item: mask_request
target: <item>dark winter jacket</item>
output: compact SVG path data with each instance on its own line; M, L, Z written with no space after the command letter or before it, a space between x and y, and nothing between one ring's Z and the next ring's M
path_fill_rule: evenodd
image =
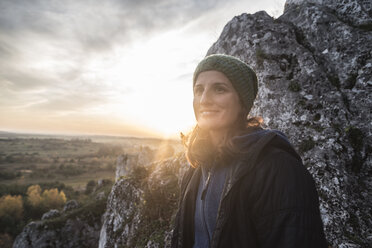
M306 169L302 164L301 160L288 141L282 134L274 131L260 130L253 139L251 134L234 138L234 144L244 151L244 155L234 158L226 167L226 178L220 196L220 202L214 223L206 219L206 223L212 224L213 232L208 243L210 247L260 247L264 248L275 247L284 247L288 248L295 247L327 247L323 231L323 226L320 216L318 198L313 179ZM201 167L195 169L191 167L184 177L181 186L181 195L179 208L176 218L172 241L172 247L193 247L195 239L195 215L198 206L197 201L198 191L200 197L199 183L203 181Z

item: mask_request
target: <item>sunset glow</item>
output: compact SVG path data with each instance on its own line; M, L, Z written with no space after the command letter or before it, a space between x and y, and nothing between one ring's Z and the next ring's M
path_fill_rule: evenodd
M67 1L63 4L56 2L40 2L34 5L27 4L14 6L13 1L5 1L0 11L0 106L0 131L79 134L102 134L132 136L176 137L181 132L187 132L195 123L192 107L192 73L197 64L205 55L208 49L217 39L225 24L235 16L245 12L252 13L259 10L265 10L272 15L280 15L285 1L268 0L257 3L233 1L228 4L223 2L200 5L186 2L169 4L169 10L162 5L151 6L151 2L137 3L130 3L133 12L128 12L127 5L112 0L104 3L92 1L89 7L74 1Z

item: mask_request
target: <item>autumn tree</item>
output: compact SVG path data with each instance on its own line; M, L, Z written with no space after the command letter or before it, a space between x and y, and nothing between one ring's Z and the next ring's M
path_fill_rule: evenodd
M41 187L38 185L32 185L27 189L28 201L32 207L40 207L44 209L60 208L61 207L65 204L66 200L66 198L65 194L61 189L60 193L57 188L49 189L44 190L42 194L41 193Z
M38 185L33 185L28 187L27 192L28 200L31 205L31 206L35 207L39 205L40 205L42 199L41 198L41 187Z
M23 205L22 196L19 195L17 196L6 195L0 198L0 217L7 216L5 215L11 216L17 220L21 220L22 219L23 211Z
M0 247L5 247L16 234L20 232L23 225L23 215L24 209L23 205L22 196L19 195L15 196L9 195L5 195L0 198L0 232L2 233L0 245Z
M44 190L44 192L42 194L42 204L49 209L55 208L59 208L63 206L64 205L66 201L66 197L63 191L61 189L60 193L57 188L55 188L48 190Z

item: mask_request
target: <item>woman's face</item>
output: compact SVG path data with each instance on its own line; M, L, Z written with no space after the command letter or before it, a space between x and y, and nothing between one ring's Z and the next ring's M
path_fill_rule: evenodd
M199 127L204 130L210 131L225 132L234 125L235 125L238 118L242 113L243 108L242 108L239 97L230 80L222 73L218 71L206 71L200 73L198 76L194 86L194 95L193 104L195 116Z

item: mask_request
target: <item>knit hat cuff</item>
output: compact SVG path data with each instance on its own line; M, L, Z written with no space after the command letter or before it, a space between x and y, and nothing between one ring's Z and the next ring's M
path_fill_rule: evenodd
M224 74L230 81L237 92L244 105L249 112L257 94L258 85L257 87L257 78L255 73L247 64L240 60L232 56L219 54L214 54L216 55L211 55L203 59L198 65L194 73L193 78L193 85L195 85L196 80L198 76L201 72L207 71L214 70L218 71Z

